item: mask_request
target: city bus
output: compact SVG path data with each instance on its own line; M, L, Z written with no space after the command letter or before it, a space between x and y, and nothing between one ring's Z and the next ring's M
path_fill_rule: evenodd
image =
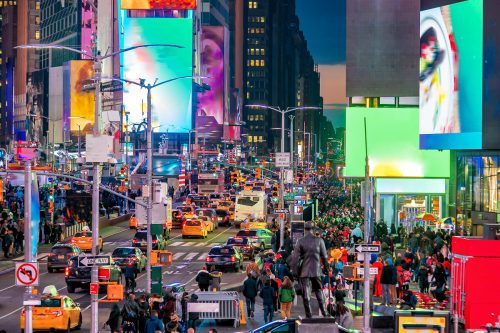
M236 197L234 222L235 226L240 226L241 223L248 218L253 218L256 220L261 220L267 222L267 196L264 191L241 191Z

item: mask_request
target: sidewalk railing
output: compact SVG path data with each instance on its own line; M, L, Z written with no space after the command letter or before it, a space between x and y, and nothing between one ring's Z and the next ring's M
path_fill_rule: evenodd
M82 222L74 225L69 226L65 226L64 231L64 239L71 237L77 233L77 232L81 232L83 229L83 228L87 226L87 224L86 222Z
M226 291L221 291L219 292L199 292L195 293L198 297L197 302L192 302L188 303L188 312L195 312L199 314L199 320L234 320L234 327L238 327L240 323L240 301L238 292Z

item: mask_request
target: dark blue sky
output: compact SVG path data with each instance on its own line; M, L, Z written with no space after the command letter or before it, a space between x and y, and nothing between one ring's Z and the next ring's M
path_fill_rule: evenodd
M334 64L345 63L345 43L346 19L345 15L346 9L346 0L296 0L297 14L300 20L300 25L308 42L308 46L317 64Z

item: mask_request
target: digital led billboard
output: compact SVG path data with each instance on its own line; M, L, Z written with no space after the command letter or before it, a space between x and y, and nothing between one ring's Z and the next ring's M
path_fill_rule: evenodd
M483 0L467 0L446 6L422 11L420 21L420 130L420 148L425 149L482 149L483 77Z
M124 18L123 23L124 30L123 37L123 48L148 44L175 44L184 47L180 48L165 47L161 46L136 49L123 54L122 69L122 74L125 79L137 82L144 79L146 84L154 84L179 77L192 75L192 19L150 18ZM192 78L184 78L167 83L152 89L152 109L153 127L161 127L156 131L163 132L186 132L192 128L192 108L191 104L192 92ZM129 114L129 123L140 123L146 118L147 102L147 90L132 84L124 84L123 102L126 110Z
M141 9L145 10L158 9L172 9L179 10L192 9L196 9L197 5L197 0L121 0L121 9L126 9L137 10Z
M419 150L418 133L419 127L418 123L419 113L418 108L372 108L352 107L347 109L346 116L346 163L345 176L350 177L363 177L365 173L365 146L364 119L366 119L369 164L370 168L370 176L376 177L425 178L449 178L450 157L449 151Z
M65 63L63 67L63 82L64 80L63 92L64 129L72 131L81 131L81 135L92 133L94 122L95 108L94 89L85 90L84 86L90 83L89 79L93 77L94 73L93 66L93 61L89 60L74 60Z
M81 49L87 53L87 54L92 55L93 47L95 46L96 38L96 27L94 15L94 11L91 5L91 2L87 0L82 0L82 17L81 40Z
M198 132L198 136L204 139L221 140L224 120L224 102L225 98L224 83L224 26L203 26L201 40L201 74L207 78L202 79L202 83L210 86L210 90L205 90L198 92L198 101L196 115L195 119Z

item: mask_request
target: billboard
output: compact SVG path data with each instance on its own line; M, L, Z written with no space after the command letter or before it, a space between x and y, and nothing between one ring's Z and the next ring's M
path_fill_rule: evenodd
M419 23L420 1L382 0L348 0L346 4L347 13L346 28L346 86L347 96L417 96L419 92L416 78L418 74L418 63L416 59L419 53L419 46L417 38L419 29Z
M139 45L152 44L176 44L184 48L161 47L161 46L136 49L122 54L122 78L136 82L144 79L146 84L161 82L179 77L192 75L192 19L150 18L123 18L123 49ZM188 132L192 127L192 78L185 78L166 83L151 90L152 98L152 113L153 127L160 127L158 132ZM123 91L123 101L126 112L130 112L129 117L129 123L140 123L146 118L147 102L147 90L131 84L124 84Z
M81 49L87 53L87 54L92 55L96 40L96 26L94 16L94 12L90 1L86 0L82 0L82 16L81 39ZM86 59L85 55L83 58Z
M180 173L181 165L179 157L169 156L154 156L153 159L153 175L158 176L178 176Z
M224 137L225 140L234 141L239 141L241 138L240 121L241 123L241 96L239 88L233 88L229 96L228 124L225 128Z
M483 0L468 0L445 6L422 11L420 17L420 129L420 148L425 149L482 149L483 79Z
M93 77L94 73L93 66L93 61L89 60L75 60L64 63L63 68L63 96L64 130L76 131L81 130L81 135L92 133L94 122L95 109L94 90L85 90L84 86L89 83L89 79Z
M350 177L363 177L365 173L365 148L364 119L366 119L369 164L370 168L370 176L376 177L405 178L448 178L450 174L450 156L449 151L420 150L418 140L418 124L419 112L418 108L374 108L352 107L347 109L346 118L346 163L345 176Z
M121 9L137 10L168 9L180 10L193 9L197 9L197 0L121 0Z
M224 55L224 26L203 26L201 38L201 75L207 78L202 79L202 84L210 85L210 90L201 89L198 93L197 98L198 100L195 121L198 132L198 137L204 140L208 140L220 142L223 133L224 117L225 86Z

